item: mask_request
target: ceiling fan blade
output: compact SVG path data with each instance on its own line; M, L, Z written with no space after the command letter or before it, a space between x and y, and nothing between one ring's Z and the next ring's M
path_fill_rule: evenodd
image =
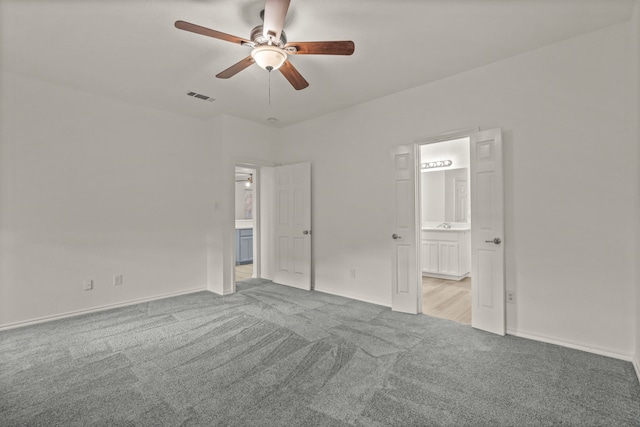
M297 54L310 54L333 55L350 55L354 53L355 46L353 41L323 41L321 42L291 42L286 44L284 48L292 47L296 49L296 52L290 52Z
M252 42L246 39L228 34L204 27L194 24L179 20L175 22L175 27L179 29L207 36L241 45L246 44L252 44Z
M233 76L251 65L255 62L253 57L249 56L216 75L217 78L227 79Z
M305 88L309 86L309 84L293 65L287 59L279 69L284 76L296 90L300 90Z
M289 6L291 0L266 0L264 14L263 35L268 38L272 37L277 41L279 40L282 31Z

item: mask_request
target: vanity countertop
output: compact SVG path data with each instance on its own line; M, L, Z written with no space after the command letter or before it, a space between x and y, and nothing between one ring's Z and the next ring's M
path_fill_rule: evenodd
M441 226L442 222L423 222L421 229L424 231L434 231L453 232L457 232L470 231L471 228L469 223L461 222L446 223L450 225L450 228L444 228Z
M242 219L240 220L235 220L235 229L252 229L253 227L253 220L251 219Z
M462 228L458 227L454 228L448 228L448 229L440 227L441 228L427 227L422 227L423 232L424 231L437 231L450 232L454 232L471 231L470 227L466 227Z

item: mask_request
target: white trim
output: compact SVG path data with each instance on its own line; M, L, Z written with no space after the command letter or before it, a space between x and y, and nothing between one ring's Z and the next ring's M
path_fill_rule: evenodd
M216 295L220 296L224 296L231 295L235 293L235 291L231 290L227 290L222 292L218 292L214 290L209 289L205 289L208 291Z
M126 302L111 304L80 310L49 316L23 321L0 325L0 331L1 331L48 322L81 315L99 312L138 304L163 299L199 292L204 291L213 292L204 287L183 291L175 292L156 296L126 301Z
M270 167L274 167L280 164L278 163L268 161L243 157L234 157L234 164L238 166L256 169L263 166Z
M635 371L639 381L640 383L640 354L636 354L634 358L633 359L632 363L634 367Z
M237 173L238 168L250 169L254 178L253 191L254 209L252 212L252 258L252 278L260 278L261 263L260 242L261 233L260 218L260 183L261 179L260 172L260 166L255 164L239 161L234 164L234 173ZM233 252L232 260L233 264L231 277L232 283L231 290L223 291L222 296L236 293L236 252L238 251L235 230L234 225L234 235L232 240ZM236 188L234 179L233 196L234 213L233 217L235 222Z
M414 144L421 145L425 145L433 143L442 142L460 138L468 137L472 134L480 131L480 127L478 126L476 127L472 127L465 129L450 131L443 133L432 135L433 136L424 137L414 141Z
M632 355L619 353L608 350L560 340L548 337L525 332L510 330L508 329L506 334L518 337L565 347L599 355L635 363L633 364L640 379L640 371L638 366Z
M272 282L281 286L291 287L292 288L301 290L306 291L312 291L315 289L309 289L306 287L302 286L298 286L294 284L289 284L273 282L273 279Z
M342 297L357 301L364 302L386 307L391 308L391 304L387 302L383 302L379 300L367 298L363 298L361 295L356 296L348 293L318 288L317 287L312 290L314 291Z

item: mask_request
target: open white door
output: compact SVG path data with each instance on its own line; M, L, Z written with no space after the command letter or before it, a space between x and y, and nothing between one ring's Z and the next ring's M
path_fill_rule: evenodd
M311 164L306 162L295 164L275 167L275 212L275 257L274 282L311 291Z
M472 290L472 327L501 335L505 335L505 305L504 256L504 220L502 142L500 129L494 129L471 134L471 204Z
M416 166L415 157L416 145L396 147L393 154L394 166L395 203L393 219L392 246L393 253L392 260L392 310L407 313L416 314L420 312L421 306L418 302L421 283L419 279L419 270L417 262L416 198Z

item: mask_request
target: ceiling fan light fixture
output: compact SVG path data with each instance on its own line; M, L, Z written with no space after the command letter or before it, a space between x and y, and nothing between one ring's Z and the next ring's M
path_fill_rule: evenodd
M251 56L260 67L268 71L278 70L287 59L287 53L282 49L276 46L270 45L256 46L251 52Z

